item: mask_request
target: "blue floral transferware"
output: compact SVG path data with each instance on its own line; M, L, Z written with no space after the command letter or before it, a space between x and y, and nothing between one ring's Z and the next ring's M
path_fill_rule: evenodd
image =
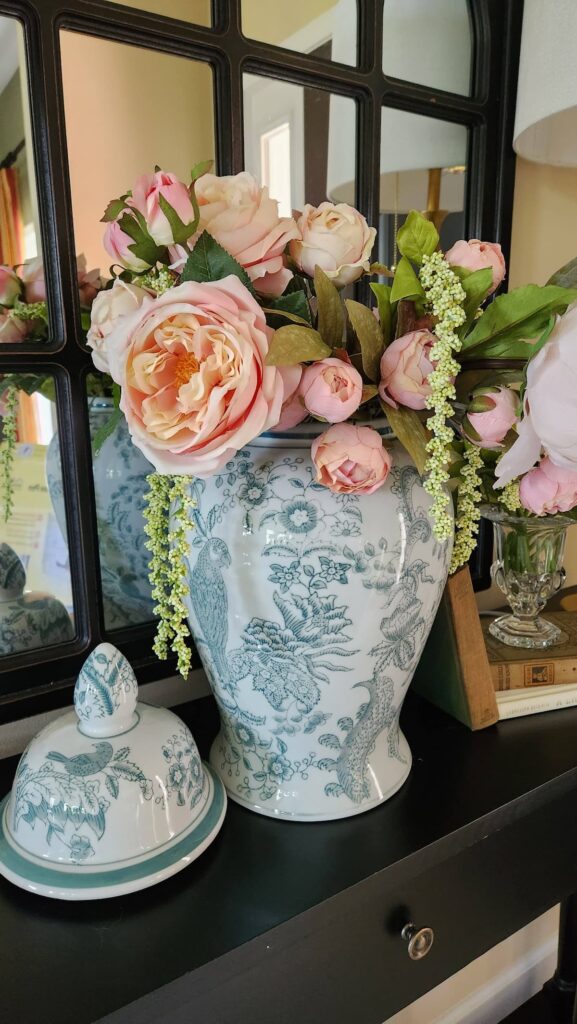
M65 642L74 639L74 630L71 619L64 605L52 595L40 592L25 591L26 581L25 571L21 561L11 547L5 543L0 543L0 656Z
M398 725L402 702L426 641L446 580L452 546L435 542L427 513L430 503L417 472L396 440L387 440L395 461L386 485L370 496L338 495L317 484L310 456L310 441L324 428L304 425L285 435L263 435L236 455L217 476L190 485L196 504L194 529L190 531L189 613L192 631L221 711L221 730L212 748L211 761L233 799L263 814L302 820L334 819L359 813L387 800L402 784L410 771L411 753Z
M111 644L102 644L93 651L81 671L75 690L75 710L50 723L32 742L20 760L11 794L0 804L0 873L20 886L45 895L68 899L95 899L121 894L150 886L182 869L199 856L217 834L224 818L226 799L222 783L200 760L194 739L185 724L170 711L137 703L137 683L128 661Z

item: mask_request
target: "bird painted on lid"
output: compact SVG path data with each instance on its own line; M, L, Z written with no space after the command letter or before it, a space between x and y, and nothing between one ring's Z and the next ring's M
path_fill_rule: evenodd
M109 763L113 754L113 747L109 742L104 741L93 744L96 752L79 754L69 758L60 752L52 751L47 754L47 759L60 763L65 771L72 776L85 777L102 771Z

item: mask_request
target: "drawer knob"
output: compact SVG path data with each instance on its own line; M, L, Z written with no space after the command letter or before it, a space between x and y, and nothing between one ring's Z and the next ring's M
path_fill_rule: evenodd
M419 960L427 956L431 949L434 941L434 933L432 928L426 926L417 929L411 921L404 926L401 932L401 936L407 943L407 949L409 957L413 960Z

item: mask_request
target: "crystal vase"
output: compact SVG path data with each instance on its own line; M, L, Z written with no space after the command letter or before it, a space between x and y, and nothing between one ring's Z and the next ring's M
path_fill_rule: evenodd
M574 521L562 516L535 518L511 515L495 508L484 508L483 515L493 523L494 539L494 560L491 570L492 579L506 596L511 612L496 619L489 626L490 634L508 646L536 649L542 649L565 642L568 637L554 624L540 616L548 601L561 588L565 580L565 572L562 566L564 555L567 529Z

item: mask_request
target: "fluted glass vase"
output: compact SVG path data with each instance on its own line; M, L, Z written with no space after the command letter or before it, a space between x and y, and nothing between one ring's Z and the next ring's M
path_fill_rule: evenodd
M493 524L494 536L494 560L491 571L492 579L506 596L511 612L496 619L490 625L489 630L493 636L505 644L518 648L541 649L562 643L568 638L556 625L540 616L549 600L562 586L565 580L563 565L567 530L574 520L561 516L534 518L511 515L497 508L484 508L483 513Z

